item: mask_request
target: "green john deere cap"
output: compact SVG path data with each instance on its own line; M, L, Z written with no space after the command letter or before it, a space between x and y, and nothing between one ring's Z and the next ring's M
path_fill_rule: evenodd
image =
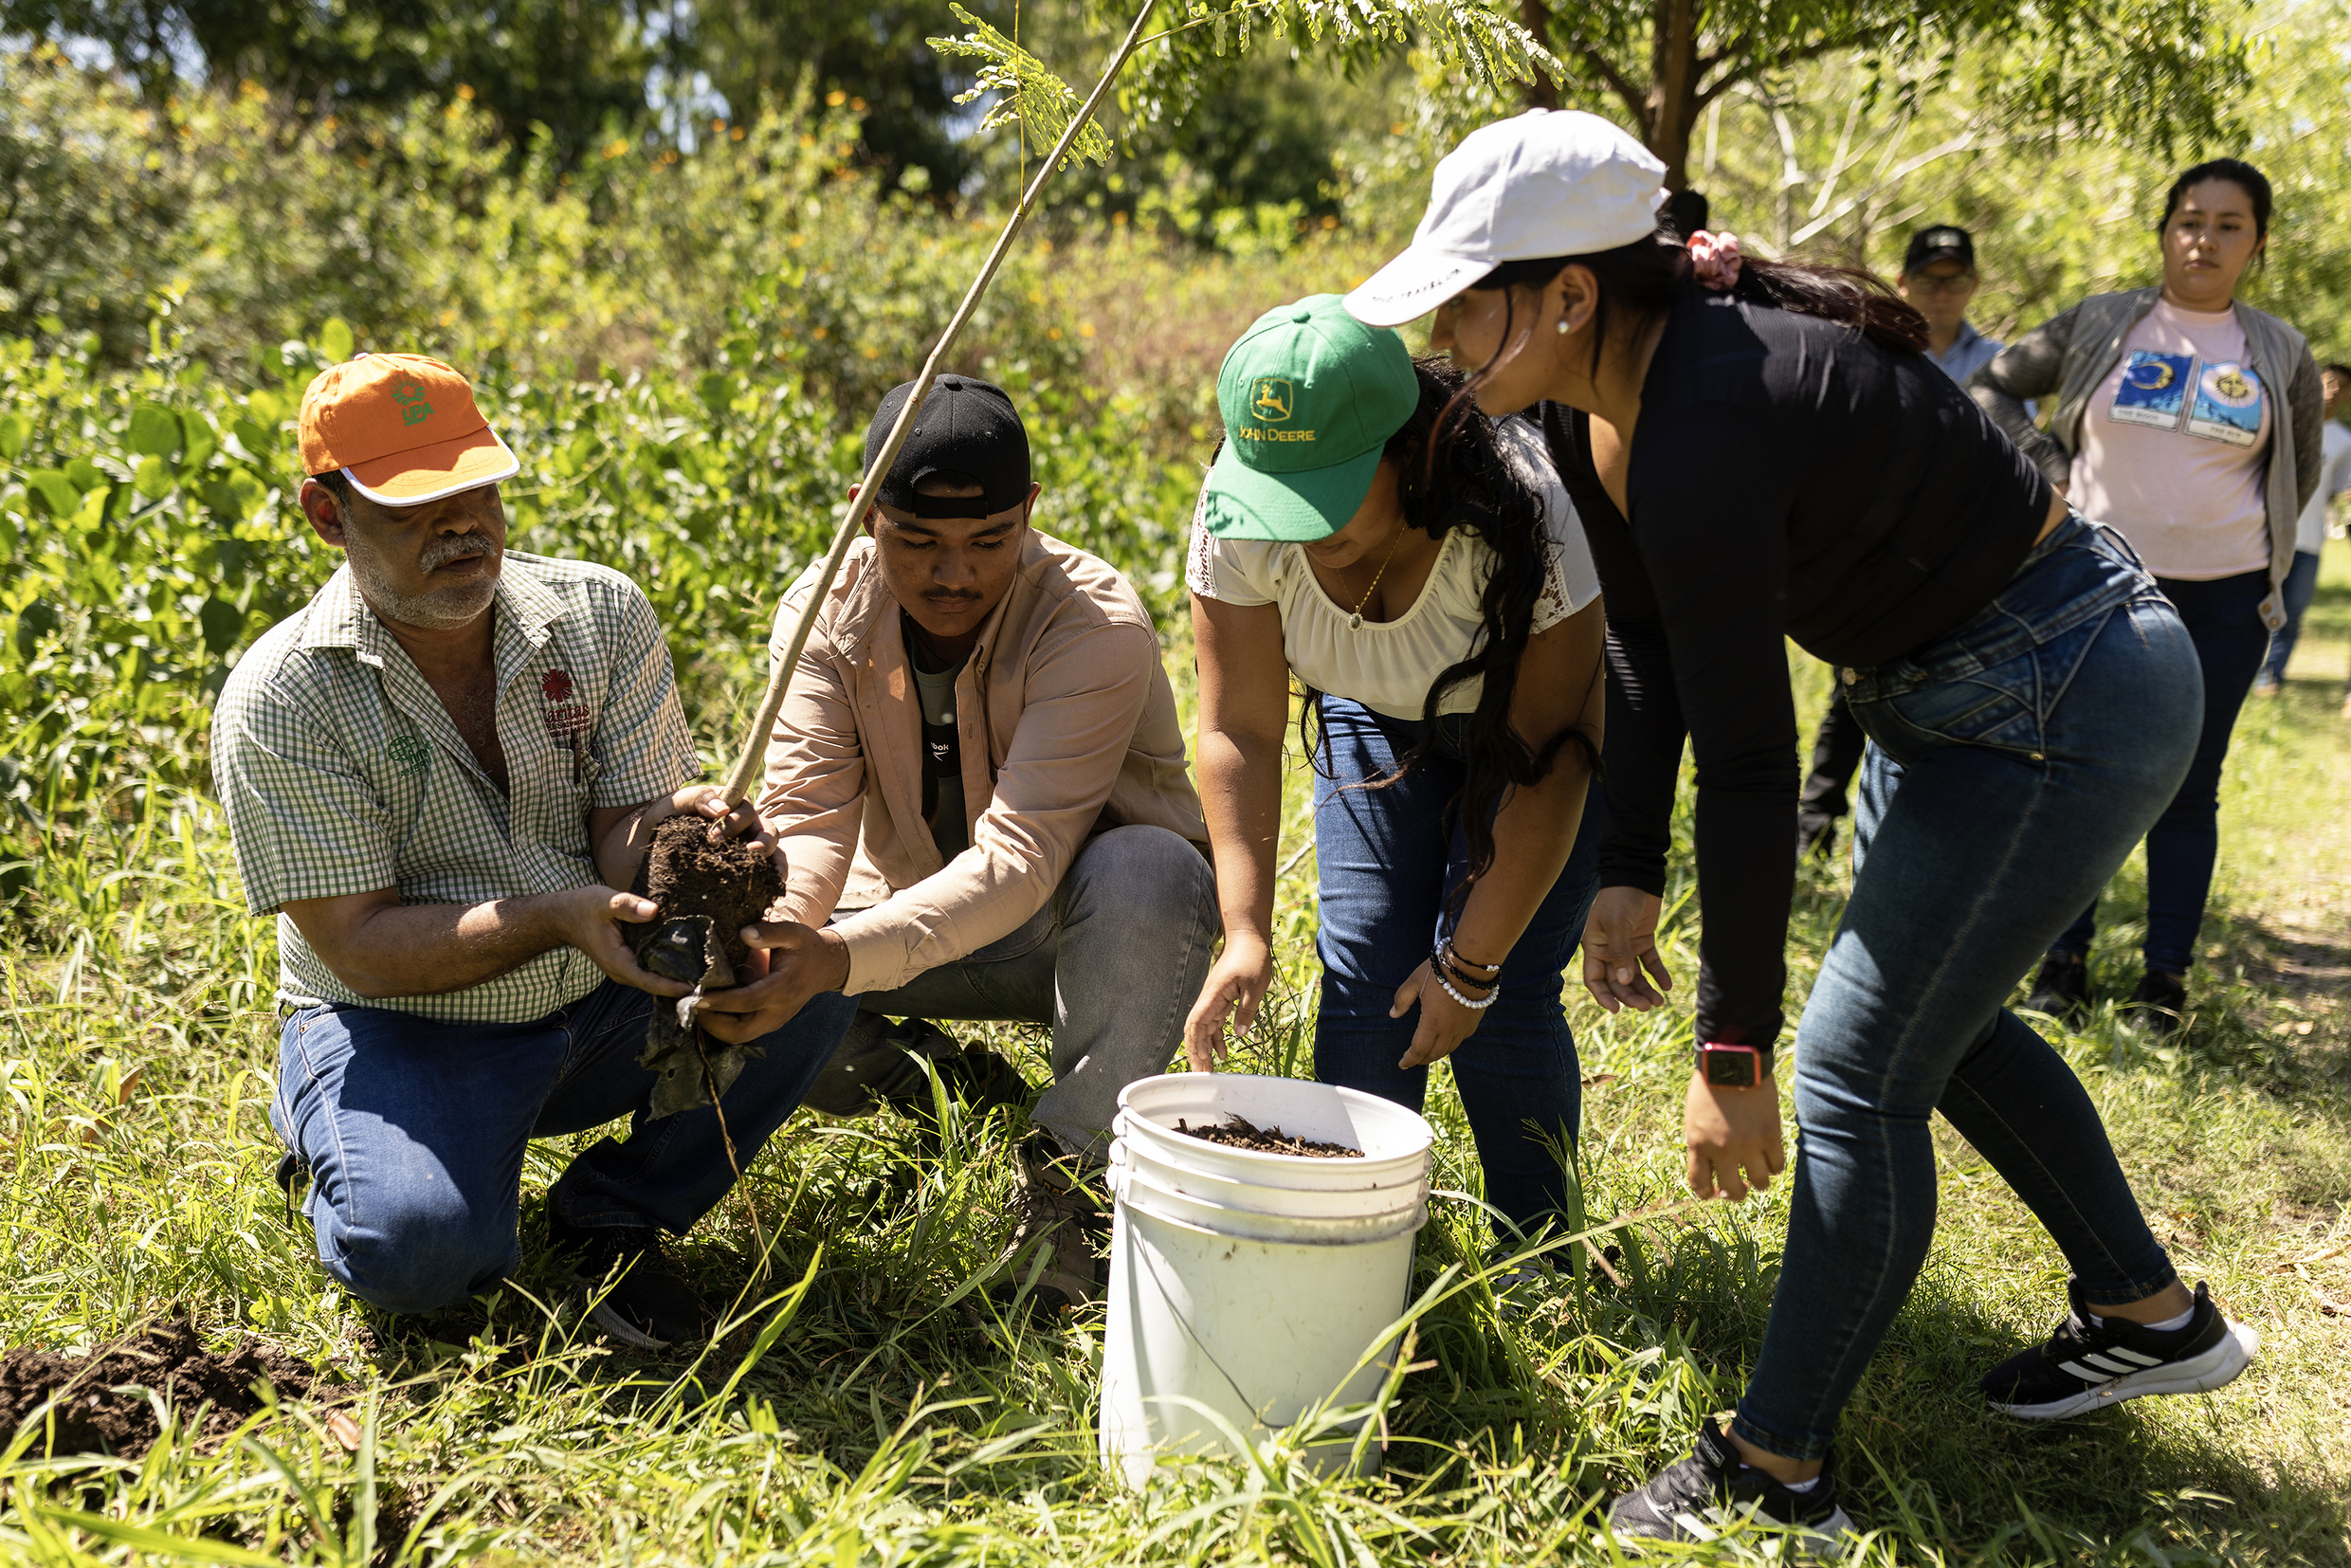
M1203 522L1215 537L1292 541L1322 539L1345 525L1364 501L1385 444L1407 421L1420 399L1418 380L1403 339L1392 329L1368 327L1345 312L1339 295L1321 293L1268 312L1253 323L1225 356L1217 394L1228 440L1208 473Z

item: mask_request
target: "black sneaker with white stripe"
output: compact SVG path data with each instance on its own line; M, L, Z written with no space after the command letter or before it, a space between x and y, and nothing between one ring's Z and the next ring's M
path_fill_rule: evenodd
M2027 1420L2056 1420L2150 1395L2199 1393L2219 1388L2238 1377L2260 1348L2260 1336L2251 1327L2224 1319L2202 1282L2196 1287L2192 1320L2182 1328L2161 1333L2113 1316L2098 1320L2083 1301L2078 1281L2069 1279L2069 1312L2046 1343L2013 1356L1982 1378L1979 1385L1993 1410Z
M1703 1426L1693 1455L1657 1474L1641 1488L1614 1499L1609 1509L1608 1527L1616 1539L1637 1554L1639 1541L1707 1541L1739 1525L1798 1532L1810 1550L1840 1548L1853 1529L1850 1518L1837 1504L1833 1456L1829 1457L1815 1484L1799 1493L1745 1462L1711 1418Z

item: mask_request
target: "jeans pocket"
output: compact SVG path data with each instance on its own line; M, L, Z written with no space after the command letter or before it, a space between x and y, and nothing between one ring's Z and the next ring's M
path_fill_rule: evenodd
M1896 761L1905 761L1918 751L1940 743L1984 746L2040 761L2045 748L2041 649L2035 648L1991 666L1857 705L1856 711L1872 736Z

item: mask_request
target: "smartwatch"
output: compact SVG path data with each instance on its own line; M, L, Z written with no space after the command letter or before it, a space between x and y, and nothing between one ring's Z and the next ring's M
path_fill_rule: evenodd
M1767 1051L1744 1045L1702 1043L1697 1049L1696 1067L1703 1081L1715 1087L1756 1088L1771 1074L1772 1059Z

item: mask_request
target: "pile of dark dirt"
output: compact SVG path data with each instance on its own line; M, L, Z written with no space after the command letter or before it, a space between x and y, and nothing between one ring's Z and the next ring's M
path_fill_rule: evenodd
M786 889L772 855L737 837L712 842L710 821L696 814L683 814L665 819L655 828L648 857L645 896L661 905L662 921L700 916L711 919L714 935L732 971L739 975L747 964L749 951L738 935L742 927L761 922L767 909Z
M745 978L750 950L739 935L743 927L759 922L786 885L773 855L738 837L713 837L713 824L698 814L680 814L655 827L640 891L662 906L658 920L639 928L633 946L640 965L652 974L685 984L702 994L734 987ZM683 1012L667 1007L653 1009L639 1064L654 1075L648 1108L656 1119L714 1103L726 1093L758 1048L719 1043L702 1031L689 997Z
M105 1452L127 1458L140 1457L160 1436L160 1424L147 1391L156 1391L205 1436L223 1436L264 1407L255 1384L269 1383L281 1401L306 1398L324 1390L309 1365L277 1349L247 1343L227 1353L207 1352L191 1323L181 1322L153 1325L85 1357L66 1356L23 1345L0 1357L0 1433L11 1433L53 1397L59 1398L53 1413L55 1452Z
M1245 1119L1230 1113L1224 1125L1193 1128L1180 1117L1176 1130L1194 1138L1230 1147L1318 1158L1364 1158L1362 1151L1340 1144L1287 1137L1278 1126L1259 1128Z

